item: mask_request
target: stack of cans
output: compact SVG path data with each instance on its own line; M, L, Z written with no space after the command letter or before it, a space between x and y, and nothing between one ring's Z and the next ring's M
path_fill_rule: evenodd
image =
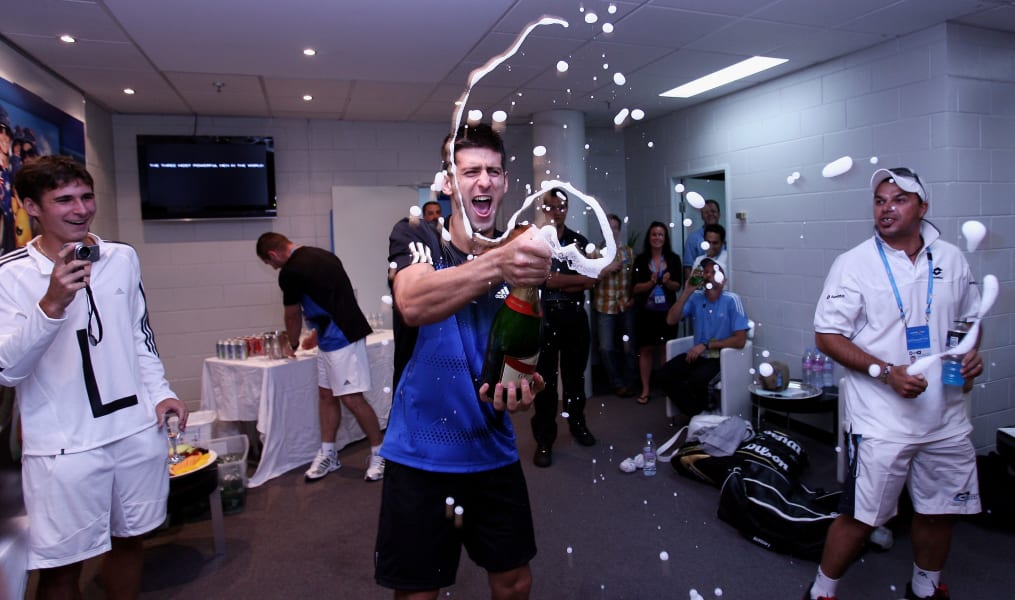
M244 360L248 358L249 354L249 350L246 341L242 338L230 338L221 340L216 343L216 356L221 359L234 360Z
M264 334L218 340L216 344L216 356L221 359L232 360L244 360L250 357L264 356L270 359L280 359L285 358L282 345L286 335L277 331L264 332Z

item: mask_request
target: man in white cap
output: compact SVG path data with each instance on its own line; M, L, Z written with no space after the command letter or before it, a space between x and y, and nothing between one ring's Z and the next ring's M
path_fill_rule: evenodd
M740 297L732 292L724 291L726 266L717 258L706 257L701 261L703 281L700 289L686 285L675 303L667 312L666 323L672 326L688 316L692 318L695 344L688 351L669 360L660 370L659 382L666 394L685 415L692 416L701 412L708 406L708 384L720 372L719 353L722 348L743 348L746 343L749 324Z
M834 598L838 581L858 555L870 533L896 515L898 499L904 485L908 488L915 512L912 523L913 573L904 597L909 600L950 598L939 578L948 553L954 515L980 512L974 448L969 438L972 428L966 411L964 391L971 389L973 378L982 373L982 359L974 348L961 359L965 387L943 385L936 369L925 375L910 375L906 368L919 357L945 351L948 326L974 314L980 298L967 262L956 247L940 239L939 231L923 218L928 210L927 194L917 175L907 168L879 169L871 177L875 235L835 259L820 295L814 318L817 347L845 368L845 449L849 464L840 515L830 527L818 573L804 599Z

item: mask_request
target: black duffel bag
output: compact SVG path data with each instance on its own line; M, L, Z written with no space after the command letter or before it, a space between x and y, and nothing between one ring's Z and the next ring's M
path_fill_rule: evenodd
M791 480L778 471L764 464L747 460L732 470L722 486L717 514L720 519L734 526L748 540L770 550L808 560L819 561L828 529L838 514L837 510L842 492L812 491L797 481Z

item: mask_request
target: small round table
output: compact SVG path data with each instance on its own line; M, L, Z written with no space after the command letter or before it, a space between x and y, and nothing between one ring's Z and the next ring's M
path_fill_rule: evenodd
M770 410L785 414L788 422L790 413L815 413L832 412L832 437L835 438L838 425L838 390L834 387L824 389L802 383L797 380L791 380L786 389L777 391L765 390L760 384L752 383L748 387L756 415L756 425L760 429L761 409Z

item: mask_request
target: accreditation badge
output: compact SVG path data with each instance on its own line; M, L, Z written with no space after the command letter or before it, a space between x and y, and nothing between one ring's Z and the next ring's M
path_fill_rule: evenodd
M929 326L926 325L906 328L906 334L907 350L909 355L910 363L914 362L918 359L930 353L930 337Z

